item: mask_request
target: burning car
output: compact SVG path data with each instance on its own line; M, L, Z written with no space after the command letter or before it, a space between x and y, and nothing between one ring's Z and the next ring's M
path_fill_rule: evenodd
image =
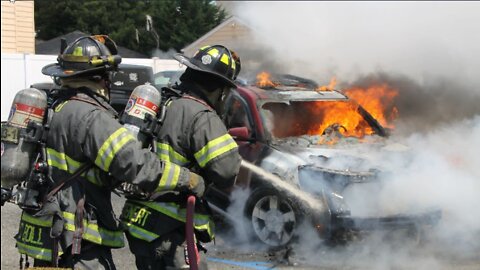
M381 108L376 108L375 99L367 97L366 107L370 107L376 117L361 105L362 100L359 95L355 100L340 92L333 90L334 80L330 86L318 86L314 81L290 75L283 75L271 79L267 73L260 73L254 85L243 83L229 97L226 103L226 112L224 119L230 133L236 140L239 146L239 151L244 161L236 185L252 190L245 204L244 213L250 223L256 238L261 242L271 247L285 246L295 238L297 228L301 221L309 220L322 238L335 241L347 239L351 235L371 230L400 228L415 231L419 226L435 224L441 216L440 211L431 211L418 214L377 216L352 216L349 206L344 197L344 192L348 187L379 181L382 171L368 159L368 152L372 147L379 149L385 146L386 139L389 135L389 129L394 126L387 122L397 114L395 108L391 107L388 114ZM211 187L206 194L208 200L216 212L228 217L227 209L230 204L231 190L221 190ZM382 97L393 98L396 92L382 92ZM356 96L356 89L350 89L350 96ZM381 87L373 92L387 90Z

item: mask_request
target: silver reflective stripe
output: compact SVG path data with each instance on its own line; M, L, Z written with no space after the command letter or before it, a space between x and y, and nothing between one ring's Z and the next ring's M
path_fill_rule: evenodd
M52 252L50 249L40 248L32 246L19 242L17 242L17 246L19 253L25 254L34 258L37 259L48 261L52 260Z
M60 153L55 151L55 150L48 148L47 149L47 156L48 164L51 166L53 166L65 171L68 171L68 167L66 159Z
M124 242L123 233L120 231L111 231L98 226L98 225L93 223L89 223L85 218L84 220L84 232L82 236L83 239L90 241L97 244L110 246L113 247L124 247ZM63 216L66 222L64 228L70 231L75 231L75 227L74 222L75 215L71 213L67 212L63 212Z
M84 163L79 162L71 158L64 153L59 152L51 148L47 148L47 159L49 165L56 168L67 172L71 174L75 173ZM93 168L81 175L88 180L94 184L100 186L104 185L99 181L98 168Z
M184 167L190 163L190 161L179 153L174 150L169 144L157 142L157 154L160 159L165 161L169 161L174 163L180 166L184 166Z
M123 224L126 225L128 228L129 233L133 236L139 239L146 240L144 241L150 242L158 238L160 236L156 234L148 231L130 223L126 222Z
M186 210L180 207L174 203L156 202L135 201L135 202L143 205L169 216L183 222L187 221L186 220ZM194 220L195 226L201 226L209 223L210 219L208 215L195 214Z
M180 176L180 167L177 165L168 161L164 161L165 165L164 171L157 187L155 191L155 192L159 192L163 191L172 190L177 186L178 180Z
M203 168L208 162L216 157L221 155L237 147L237 144L229 134L224 135L219 137L215 139L210 141L200 150L194 154L195 157L199 166Z
M119 143L124 137L129 136L129 133L125 132L121 134L113 140L112 141L110 147L107 148L103 155L101 159L103 164L105 164L107 159L112 152L114 152L114 148L113 146Z
M103 186L103 185L99 180L100 178L99 173L99 169L95 167L93 167L86 172L86 176L87 180L88 180L92 183L98 186ZM85 175L85 173L81 175Z
M101 168L108 173L110 165L118 152L130 141L134 141L135 139L127 129L123 127L118 129L107 138L98 151L97 158L96 156L95 163L96 165Z

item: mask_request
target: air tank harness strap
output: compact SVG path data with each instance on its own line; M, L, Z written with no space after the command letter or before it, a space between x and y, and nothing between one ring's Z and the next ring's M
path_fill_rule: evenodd
M119 120L121 124L123 124L128 123L136 126L140 128L140 132L152 137L156 137L157 136L161 126L156 119L151 115L146 113L144 119L132 116L124 112L121 115Z
M200 99L190 95L186 94L185 94L181 97L183 98L190 99L198 102L207 107L209 110L214 111L214 109L206 102Z
M85 192L86 191L82 190L82 197L78 200L76 208L74 225L75 223L75 230L73 236L72 246L72 250L71 251L72 255L80 254L81 252L81 243L84 230L83 220L84 216L85 204ZM81 188L84 189L84 187Z
M72 254L80 254L81 248L81 242L84 229L83 218L84 213L85 197L85 192L86 191L82 190L82 198L79 199L77 203L75 217L75 231L73 237ZM60 182L46 195L44 199L44 203L50 200L55 195L63 188L69 185L82 174L91 168L94 164L89 162L83 165L73 174L65 180ZM54 250L59 248L54 246ZM53 263L57 263L55 259Z

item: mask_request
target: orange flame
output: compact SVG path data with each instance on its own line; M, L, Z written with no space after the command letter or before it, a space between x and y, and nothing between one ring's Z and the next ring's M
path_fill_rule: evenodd
M297 136L302 134L315 135L329 135L321 138L318 144L335 144L343 137L355 137L361 139L367 135L371 135L375 132L365 119L358 111L359 104L376 119L383 127L394 128L392 121L396 119L398 115L398 111L394 104L394 100L398 95L398 91L385 84L383 85L375 85L365 88L357 87L353 87L345 91L352 101L318 101L305 103L302 105L303 109L297 108L295 109L306 110L307 119L295 119L295 125L290 125L291 129L288 133L277 135ZM284 116L281 121L289 122Z
M345 94L357 102L367 111L384 127L391 128L395 127L392 122L398 117L398 109L394 105L394 100L398 95L398 91L390 87L386 84L380 85L374 85L367 88L355 87L349 89L345 91Z
M330 100L303 102L294 102L286 108L285 105L270 105L265 109L272 110L274 116L272 133L275 137L282 138L294 136L309 135L329 135L320 137L319 144L334 144L339 141L342 137L355 137L361 140L367 135L371 135L375 132L359 110L358 109L360 105L377 120L380 125L387 128L395 128L393 122L398 116L398 111L394 104L395 99L398 95L398 91L386 84L376 84L366 87L352 87L343 91L351 100ZM270 80L270 74L263 72L257 75L257 86L262 87L275 87L279 85ZM328 86L321 86L314 89L317 91L333 91L337 82L334 76Z
M332 91L334 90L337 83L336 77L332 77L328 86L320 86L316 88L316 91Z
M373 131L369 125L357 111L358 105L352 102L324 101L326 102L318 102L312 103L311 111L319 117L319 123L307 133L310 135L321 135L330 132L328 128L336 124L340 125L337 130L344 136L352 136L361 138L362 136L373 134Z
M271 81L270 76L272 76L268 73L264 71L265 72L261 72L256 76L257 80L256 84L257 86L262 88L269 87L275 87L279 84L277 84Z

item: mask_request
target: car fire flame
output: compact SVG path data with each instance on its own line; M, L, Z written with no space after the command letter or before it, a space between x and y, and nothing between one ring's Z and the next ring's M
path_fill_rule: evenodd
M266 72L261 72L256 76L257 80L256 85L261 88L273 88L279 85L277 84L279 83L275 83L271 80L271 76L270 73Z
M394 103L395 99L398 95L398 90L394 89L386 84L379 85L372 85L366 88L358 87L353 87L343 91L346 95L357 102L373 116L383 127L394 128L393 122L398 116L398 110Z
M337 100L333 101L320 101L304 102L301 104L291 104L292 110L298 111L290 116L297 118L294 125L289 125L289 131L285 131L284 128L275 128L275 135L279 137L306 135L332 135L332 130L344 137L355 137L361 139L368 135L376 133L366 121L358 109L360 105L367 111L384 127L391 129L395 127L393 122L398 116L398 110L395 104L395 99L398 95L398 90L386 84L373 84L367 87L353 86L342 91L351 100L341 101ZM271 89L280 86L281 82L276 82L271 79L271 75L267 72L263 71L257 75L256 85L261 88ZM320 86L312 89L319 92L324 91L334 91L337 81L336 77L333 77L327 86ZM319 144L333 144L339 140L331 138L327 140L320 140ZM298 119L298 115L309 115L303 119ZM282 121L289 117L284 112Z
M336 77L332 77L328 86L323 86L317 87L316 91L333 91L335 88L337 82Z
M356 103L346 102L317 102L313 103L310 109L311 113L318 115L321 124L308 132L312 135L321 134L330 126L339 123L345 128L339 129L343 136L362 138L366 135L370 135L374 133L372 129L364 120L361 114L357 111L358 107L357 103L360 105L367 111L384 127L392 129L396 126L393 123L398 116L398 110L394 104L395 99L398 95L398 91L385 84L380 85L373 85L366 87L354 87L344 90L343 93L356 102ZM333 78L331 82L335 81Z

